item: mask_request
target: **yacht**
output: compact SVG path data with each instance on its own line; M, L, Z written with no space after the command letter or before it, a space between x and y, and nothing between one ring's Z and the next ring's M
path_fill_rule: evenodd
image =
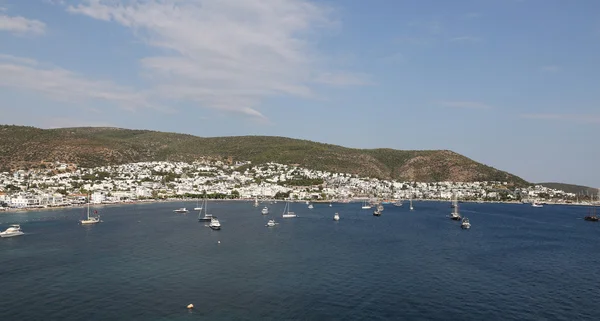
M371 207L367 202L366 200L363 202L362 209L371 209Z
M335 221L339 221L340 219L340 217L338 213L335 213L333 219Z
M261 211L262 215L266 215L270 212L269 211L268 207L265 206Z
M212 216L211 215L211 220L209 226L209 227L214 230L219 230L221 229L221 225L219 221L216 217Z
M277 224L274 219L270 219L267 224L266 226L269 227L273 227Z
M188 210L185 208L180 208L173 211L176 213L188 213Z
M470 229L471 227L471 225L468 218L464 217L463 219L462 217L461 228L464 229Z
M373 213L374 216L381 216L381 211L377 210L376 209Z
M533 202L531 206L534 207L543 207L543 204L541 204L537 202Z
M198 221L211 221L212 217L213 217L212 214L208 214L207 209L207 201L205 198L204 201L202 208L203 208L203 211L201 210L198 215ZM202 215L202 214L204 210L204 215Z
M5 238L11 237L20 236L24 234L18 224L14 224L2 232L0 232L0 237Z
M298 216L293 212L290 211L290 205L289 201L288 201L285 206L284 209L282 216L282 218L294 218Z
M308 209L313 209L314 208L313 204L309 204L308 207Z
M82 225L95 224L101 222L100 220L100 216L98 215L97 215L94 217L90 217L90 203L88 199L87 210L87 212L86 219L82 220L80 220L80 222ZM97 211L94 211L95 214L97 214Z

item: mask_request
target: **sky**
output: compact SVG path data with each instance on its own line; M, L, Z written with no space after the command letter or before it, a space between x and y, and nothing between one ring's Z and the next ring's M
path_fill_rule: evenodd
M50 128L84 126L107 126L186 133L199 136L264 135L292 137L359 148L448 149L533 182L554 181L600 187L600 0L525 0L72 0L0 0L0 123Z

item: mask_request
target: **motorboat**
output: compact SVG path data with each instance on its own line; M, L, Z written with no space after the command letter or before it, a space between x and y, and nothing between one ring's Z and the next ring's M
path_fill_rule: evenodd
M468 218L464 217L463 219L462 217L461 228L464 229L470 229L471 227L471 225Z
M380 212L382 211L376 210L373 212L374 217L375 216L381 216L382 213Z
M313 209L314 208L313 204L309 204L308 207L308 209Z
M543 204L537 202L533 202L531 206L534 207L543 207Z
M272 219L268 221L266 226L269 227L273 227L277 224L274 219Z
M180 208L173 211L176 213L188 213L189 211L185 208Z
M333 219L335 221L339 221L340 219L340 217L338 213L335 213Z
M384 206L380 204L377 206L377 211L382 212L384 210Z
M266 215L270 212L269 211L268 207L265 206L261 211L262 215Z
M209 226L211 229L215 230L219 230L221 229L221 225L217 217L212 216L211 219Z
M403 204L401 200L398 200L398 201L393 204L393 205L397 207L401 207Z
M24 235L24 231L23 233L20 227L20 226L21 225L16 224L10 225L5 231L1 232L0 233L0 237L5 238L19 236Z

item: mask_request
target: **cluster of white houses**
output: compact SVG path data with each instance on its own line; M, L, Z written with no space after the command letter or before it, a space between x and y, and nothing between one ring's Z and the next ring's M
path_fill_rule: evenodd
M294 199L346 200L356 198L407 199L450 199L455 195L462 200L571 200L576 195L540 186L508 190L506 182L402 182L361 177L344 173L333 173L274 163L268 163L254 166L248 162L229 164L219 161L203 161L192 163L162 162L144 162L93 168L78 168L74 165L57 163L50 169L23 170L0 173L0 203L5 207L25 208L30 207L65 206L85 203L89 194L91 203L112 203L156 198L199 197L203 196L250 199L261 198L290 197Z

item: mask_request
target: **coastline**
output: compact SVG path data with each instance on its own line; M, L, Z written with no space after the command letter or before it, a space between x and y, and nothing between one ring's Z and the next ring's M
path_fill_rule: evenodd
M116 206L163 203L187 202L191 202L197 199L178 199L173 198L169 199L153 199L133 201L129 201L106 203L90 204L90 207L97 208ZM34 207L22 208L5 208L4 210L0 210L0 214L33 212L42 211L52 211L76 208L85 208L87 203L83 204L79 204L60 206ZM531 203L525 203L518 201L481 201L465 200L458 202L463 203L492 204L517 204L528 205ZM600 206L600 204L569 203L545 201L544 205L586 206ZM311 201L309 202L317 204L338 203L342 204L355 203L359 203L364 199L354 199L348 202L334 202L327 200L318 200ZM255 199L208 199L209 201L228 202L253 202ZM420 202L424 201L429 202L452 203L452 200L428 199L413 199L414 202ZM285 200L268 199L264 200L260 203L278 201L285 202ZM293 203L303 203L307 200L294 200ZM404 202L409 200L401 200Z

